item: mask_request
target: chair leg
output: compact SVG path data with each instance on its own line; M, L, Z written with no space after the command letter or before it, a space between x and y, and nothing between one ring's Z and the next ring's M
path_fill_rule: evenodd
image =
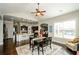
M42 45L42 53L44 56L44 50Z
M29 49L31 49L31 39L29 42Z
M34 47L33 45L32 48L32 52L33 54Z
M50 43L50 47L52 50L51 44L51 40Z
M38 56L39 54L39 45L38 47Z
M31 44L29 44L29 49L31 49Z
M50 47L52 50L51 44Z

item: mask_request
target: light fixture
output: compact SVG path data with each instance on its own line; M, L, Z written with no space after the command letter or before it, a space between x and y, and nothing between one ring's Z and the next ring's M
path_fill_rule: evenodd
M44 16L44 12L47 12L45 10L43 11L39 9L39 3L37 3L38 7L37 9L36 7L36 12L31 12L34 13L35 13L36 16Z
M40 12L38 12L37 11L36 16L41 16Z

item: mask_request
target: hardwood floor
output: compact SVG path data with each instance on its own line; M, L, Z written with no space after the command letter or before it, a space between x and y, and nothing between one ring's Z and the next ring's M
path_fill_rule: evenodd
M3 54L6 55L17 55L15 43L14 45L13 40L12 38L7 38L9 39L4 39L3 50Z
M8 48L4 49L3 53L4 51L4 55L17 55L16 48L15 46L11 47L12 46L8 46Z
M14 42L13 44L13 39L11 38L6 38L8 39L4 39L4 44L0 46L0 55L17 55L16 46ZM21 44L17 46L21 46L27 44L27 41L18 42Z
M3 45L0 45L0 55L3 55Z
M0 49L0 55L17 55L16 46L10 41L12 40L8 41L6 45L3 47L1 44ZM66 51L72 55L75 55L72 53L73 52L68 49L67 48L65 45L54 42L52 42L53 44L62 46Z

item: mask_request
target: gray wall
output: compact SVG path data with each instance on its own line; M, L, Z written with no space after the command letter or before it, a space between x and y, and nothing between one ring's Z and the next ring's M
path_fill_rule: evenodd
M0 20L0 45L4 44L3 43L3 20Z

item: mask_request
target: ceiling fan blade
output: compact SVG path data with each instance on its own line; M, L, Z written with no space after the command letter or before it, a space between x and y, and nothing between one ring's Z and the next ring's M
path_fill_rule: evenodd
M37 13L39 10L40 9L36 9Z
M43 15L45 14L41 13L42 16L45 16Z
M33 13L38 13L36 12L30 12Z
M40 11L43 12L47 12L45 11Z
M38 16L44 16L43 12L47 12L44 10L41 11L39 8L39 3L37 4L38 6L38 8L36 8L36 12L32 12L30 12L34 14L35 13L37 17Z

